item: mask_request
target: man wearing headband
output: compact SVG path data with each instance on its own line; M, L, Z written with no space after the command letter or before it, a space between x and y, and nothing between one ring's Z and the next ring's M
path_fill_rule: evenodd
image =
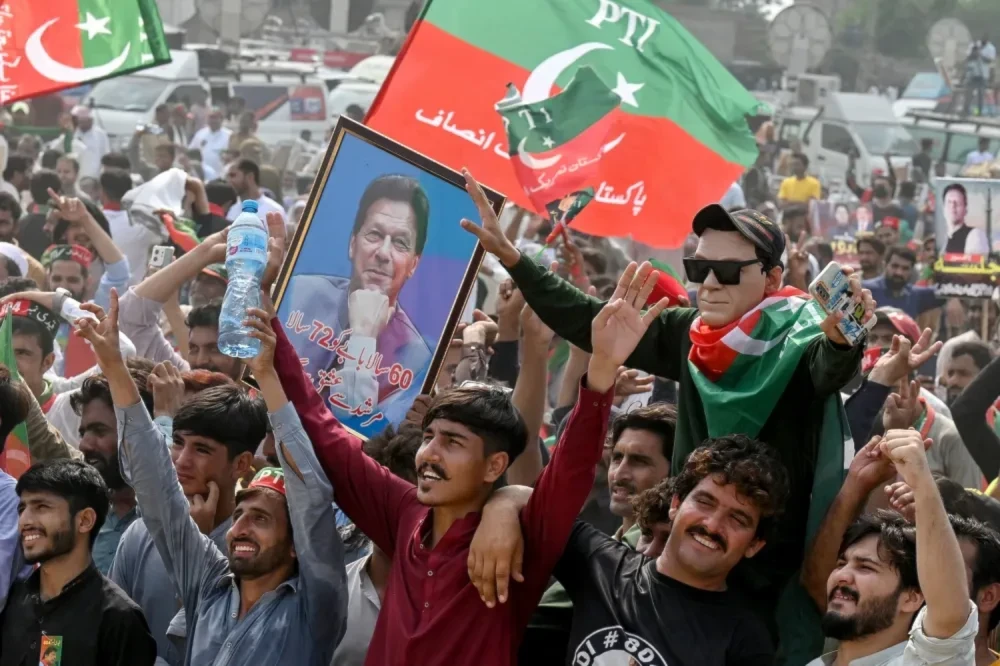
M85 300L85 291L89 274L89 269L93 256L90 251L80 245L53 245L48 248L42 256L42 264L46 269L47 281L49 290L54 291L61 288L68 290L72 297L81 302Z
M246 490L237 495L232 525L227 536L228 558L195 524L171 459L170 446L146 410L119 351L118 298L113 295L109 314L91 303L83 307L98 318L77 321L78 330L91 344L109 384L117 415L119 449L122 466L134 488L143 519L186 610L187 638L184 663L199 664L225 663L271 666L282 664L328 664L344 632L347 598L343 546L338 535L332 502L333 489L318 462L294 408L285 397L273 365L274 336L262 341L261 353L249 362L267 404L282 467L261 469ZM264 321L254 332L271 330Z
M54 351L55 337L61 321L53 312L38 303L23 298L4 302L0 307L0 320L8 315L13 317L12 324L12 344L19 374L46 414L51 407L55 397L51 390L51 383L43 377L52 367L56 359Z

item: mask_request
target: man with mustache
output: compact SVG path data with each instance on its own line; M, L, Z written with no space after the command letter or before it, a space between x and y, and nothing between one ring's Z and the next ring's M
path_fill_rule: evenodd
M342 400L328 403L337 417L343 419L349 411L368 400L393 423L401 421L421 388L415 383L408 389L391 384L390 373L376 373L377 369L339 361L332 345L322 346L313 331L312 321L322 322L338 336L350 329L344 353L354 358L375 358L376 353L381 355L380 367L388 368L397 363L414 372L424 367L431 357L431 347L398 303L400 293L419 265L427 237L430 209L427 195L417 179L401 175L383 175L372 181L361 196L348 247L352 269L349 277L322 275L298 275L292 279L283 297L288 303L288 312L301 312L301 323L310 325L304 330L291 326L285 327L300 356L308 361L307 370L311 374L335 368L341 381L334 392L344 395Z
M108 489L100 475L93 467L77 460L58 460L35 464L22 475L16 486L19 502L17 509L22 553L27 563L39 565L28 577L13 584L0 620L0 666L21 666L40 662L50 641L58 639L66 663L87 666L154 666L155 645L141 612L125 594L98 571L92 559L92 546L108 512L107 495Z
M885 271L883 275L872 280L864 280L863 285L871 291L873 297L880 306L898 308L915 319L927 311L941 306L942 302L937 298L932 287L911 286L911 281L917 258L915 252L906 246L898 245L889 248L885 256Z
M578 520L554 573L573 599L573 619L567 658L572 664L589 663L605 654L623 650L649 665L690 664L773 665L775 651L766 626L749 607L750 602L726 584L730 572L742 559L754 557L763 548L783 510L789 489L787 470L768 446L738 434L708 441L689 456L680 474L642 495L638 506L646 523L658 510L655 494L670 494L667 515L653 518L657 525L669 520L670 528L660 553L647 539L643 554ZM502 534L501 540L515 544L520 538L515 515L531 493L524 487L511 487L486 504L481 530ZM473 578L478 586L490 582Z
M929 469L925 449L932 444L915 430L889 430L883 438L875 437L855 456L845 483L827 515L803 567L802 581L823 614L824 635L840 641L839 650L811 661L809 666L844 666L861 661L884 666L906 666L912 664L943 664L974 666L979 611L970 598L970 587L960 542L962 525L951 523L937 485ZM856 519L871 491L898 474L912 491L914 524L911 528L901 515L885 512ZM899 499L892 499L893 507L900 507Z
M274 336L265 322L255 320L254 335L263 341L258 356L248 361L267 404L282 468L262 468L247 487L237 494L225 556L189 515L190 505L182 490L163 434L141 404L137 388L125 371L118 345L118 293L112 292L110 314L92 303L85 306L98 320L81 318L75 323L82 336L92 344L99 364L109 380L118 423L119 454L135 490L145 525L166 565L186 613L187 635L184 664L251 663L269 666L292 664L328 665L344 630L347 600L342 544L338 535L331 498L333 489L321 470L293 406L286 399L276 375L273 360ZM268 271L276 274L283 252L269 251ZM252 309L247 316L268 319L268 313Z
M171 425L170 456L183 492L191 505L191 514L203 534L207 535L222 553L228 553L226 536L232 526L238 480L249 473L255 451L266 435L267 411L262 399L251 397L243 387L232 384L210 387L186 398L185 382L178 370L166 361L153 368L148 381L153 398L153 415L158 426ZM167 567L159 553L144 519L140 517L123 534L108 576L142 608L157 644L158 657L169 666L182 666L184 657L183 643L186 636L186 616L178 617L180 602Z
M524 526L526 565L520 584L499 590L500 606L483 604L468 574L480 565L470 559L470 544L483 508L512 461L523 452L530 436L524 421L503 389L481 385L453 388L436 396L422 420L423 442L416 454L417 487L395 476L365 455L361 443L334 419L302 369L299 357L276 318L270 322L278 337L276 365L283 386L296 406L324 469L337 487L335 502L382 551L393 556L389 580L366 660L368 664L443 666L474 663L484 666L508 666L516 662L516 649L589 492L602 451L618 368L668 301L663 299L641 314L657 279L655 275L633 290L621 289L591 324L592 357L580 387L579 399L561 440L536 483L532 498L514 520ZM261 285L266 296L270 284L266 278Z
M99 528L93 546L94 563L102 574L107 575L111 568L120 539L126 530L138 516L135 494L122 476L119 464L117 435L118 429L108 378L103 375L95 375L86 379L79 390L70 395L70 404L73 410L81 419L79 431L80 435L79 449L84 455L84 460L100 473L110 493L110 507L106 519ZM147 387L150 365L147 360L131 361L130 379L135 382L144 407L150 415L153 409L153 398Z

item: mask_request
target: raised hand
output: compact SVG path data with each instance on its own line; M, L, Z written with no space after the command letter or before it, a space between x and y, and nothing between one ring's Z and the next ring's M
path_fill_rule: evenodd
M73 197L65 197L60 195L49 187L47 191L50 198L49 204L53 209L57 210L60 217L68 222L78 224L82 223L89 217L89 213L80 199Z
M879 446L882 438L876 435L854 456L848 470L847 482L857 489L860 495L867 496L871 491L895 477L896 471L891 461L882 452Z
M908 338L898 335L894 336L889 350L878 359L869 375L869 380L885 386L894 386L899 382L907 377L940 350L943 344L940 340L931 344L932 332L930 328L925 328L916 344L912 344Z
M109 369L115 366L124 364L120 349L118 321L119 311L119 297L116 289L112 289L110 296L110 312L106 314L103 308L93 303L85 303L81 305L82 309L94 315L96 320L82 317L74 322L75 329L74 334L84 338L89 342L93 348L100 368L107 374Z
M269 234L267 256L267 264L262 278L261 289L270 294L271 288L278 276L286 255L287 250L285 221L281 214L276 212L270 212L265 215Z
M154 417L165 416L174 417L184 401L185 395L185 388L184 381L179 370L169 361L158 363L150 372L147 382L153 395L154 407Z
M528 305L525 305L520 314L520 322L525 344L535 346L547 350L555 334Z
M914 429L907 430L889 430L879 444L882 454L888 457L895 466L903 480L912 488L917 487L924 483L935 483L930 473L926 456L926 450L932 444L932 440L926 440Z
M651 375L639 376L640 371L623 366L619 368L617 377L615 393L616 399L623 399L635 395L643 394L651 390L655 381L655 376Z
M511 280L507 279L499 285L497 306L498 324L498 341L518 341L520 330L520 315L525 305L525 301L521 292Z
M190 498L190 515L203 535L209 535L215 527L215 520L220 494L218 485L213 481L208 481L208 487L209 491L207 497L200 495L195 495Z
M809 255L805 248L807 240L807 236L804 229L798 237L797 242L793 243L786 233L786 245L788 249L787 256L787 267L785 271L786 279L788 284L804 290L808 288L807 279L807 275L809 267Z
M915 381L910 382L901 381L898 386L897 392L889 395L886 400L883 411L883 426L886 431L897 429L907 429L914 425L923 408L919 400L919 384Z
M249 336L259 340L261 344L259 353L254 357L245 361L256 377L274 374L274 356L276 344L276 336L271 326L270 321L273 316L270 312L260 308L250 308L247 312L247 319L243 320L244 325L250 329Z
M668 299L664 298L643 314L642 310L659 276L646 261L636 272L634 263L626 270L611 301L605 305L592 322L591 341L593 351L590 363L588 381L595 390L609 377L607 389L614 383L619 368L633 352L651 324L667 307ZM599 382L595 374L600 376Z
M483 222L481 226L467 219L461 221L462 228L476 236L486 251L497 256L502 263L509 268L516 264L520 258L520 254L517 249L505 235L501 227L497 216L483 190L468 169L463 169L463 174L466 180L466 188L477 208Z
M852 294L860 294L864 308L864 315L861 322L866 322L873 316L876 305L870 290L863 288L860 275L854 271L853 267L845 266L841 269L848 277L850 287L848 291ZM831 341L842 346L846 346L850 344L840 331L837 325L844 316L838 312L831 312L820 324L821 329Z
M915 498L912 490L904 481L898 481L889 485L885 486L884 491L890 506L904 517L910 524L915 523Z

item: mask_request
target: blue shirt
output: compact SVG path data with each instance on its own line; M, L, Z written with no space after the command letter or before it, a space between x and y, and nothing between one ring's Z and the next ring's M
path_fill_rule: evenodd
M20 541L20 535L18 525L18 510L19 498L16 492L16 480L5 472L0 469L0 610L4 607L9 589L14 580L31 569L25 567Z
M127 529L138 516L138 511L134 508L123 516L119 518L111 509L95 540L92 551L92 555L94 562L101 574L107 576L112 566L120 539Z
M918 287L907 285L898 293L892 293L886 283L885 275L869 280L863 281L863 286L871 291L873 299L876 301L877 307L894 307L900 309L914 319L928 310L940 307L941 303L935 294L933 287Z
M229 568L228 559L209 537L202 535L189 514L189 504L180 486L162 433L155 425L141 402L126 408L116 408L120 460L124 478L131 479L145 525L183 603L187 621L185 663L197 666L277 665L328 666L345 629L347 594L343 547L337 531L332 504L333 489L316 456L291 402L270 417L279 456L284 472L288 508L299 572L262 596L246 615L240 618L240 586ZM286 447L293 457L301 477L288 464L283 455Z

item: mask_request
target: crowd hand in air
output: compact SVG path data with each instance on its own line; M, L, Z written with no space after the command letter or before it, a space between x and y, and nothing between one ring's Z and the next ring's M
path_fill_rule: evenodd
M576 244L564 236L563 241L558 247L558 252L563 266L574 284L582 290L586 290L591 284L586 272L586 264L582 252ZM558 273L558 267L552 271Z
M550 345L554 337L554 333L528 305L524 305L520 313L519 319L525 347L544 354L548 351Z
M932 444L932 440L923 438L920 433L911 428L907 430L891 430L886 432L879 445L882 453L893 463L901 478L912 488L928 483L934 484L926 456L926 451Z
M258 308L249 308L247 312L247 317L243 322L244 326L250 329L248 335L260 341L260 350L256 356L245 361L259 382L263 378L270 378L275 375L274 356L276 345L276 335L270 323L273 316L273 311Z
M120 348L118 323L119 297L116 289L112 289L110 297L110 310L106 314L103 308L93 303L85 303L81 305L82 309L94 315L95 319L81 317L74 322L75 329L74 334L84 338L91 344L101 370L106 375L112 370L125 365Z
M845 482L846 487L853 490L857 497L866 497L875 489L894 478L896 474L895 468L890 459L884 455L880 447L882 436L875 436L860 450L856 454L850 464Z
M507 279L498 287L498 300L497 307L498 323L498 341L517 341L519 337L520 325L520 316L525 304L525 301L521 292L516 286L511 279Z
M842 270L849 280L849 290L850 295L860 294L864 308L864 315L861 322L867 322L874 314L876 304L869 289L863 288L860 275L851 266L843 266ZM822 331L834 343L843 346L849 346L850 344L840 331L837 324L845 317L841 312L833 312L828 314L820 325Z
M620 405L624 400L631 396L644 394L651 390L655 381L655 376L651 375L640 376L640 371L622 366L618 370L615 393L615 399L616 405Z
M869 374L868 380L885 386L894 387L901 381L909 377L911 373L920 367L940 350L943 343L938 341L931 344L932 332L930 328L925 328L915 345L905 336L895 335L888 351L879 358Z
M483 190L468 169L463 169L463 174L466 180L466 188L476 206L482 221L481 226L470 220L464 218L461 222L462 228L476 236L484 249L497 257L505 267L509 268L515 265L520 259L520 254L516 247L504 234L497 216Z
M919 400L920 385L915 381L900 380L897 392L891 394L887 397L883 410L883 426L885 431L911 428L921 414L923 407Z
M901 514L906 520L912 524L915 522L915 500L913 492L909 485L904 481L897 481L884 487L884 491L888 502L892 509Z
M593 320L591 330L592 353L588 369L588 383L593 390L602 391L610 389L617 379L619 369L630 356L652 323L667 307L669 299L663 298L643 313L644 307L657 281L658 275L649 262L644 262L640 268L633 261L625 271L612 297Z
M80 199L73 197L66 197L61 195L49 187L47 191L50 198L49 204L51 208L58 212L58 216L62 219L71 224L80 225L84 224L91 217L86 207Z
M148 377L148 385L153 396L154 410L154 418L162 416L173 418L185 400L185 385L180 370L169 361L165 361L155 365Z

